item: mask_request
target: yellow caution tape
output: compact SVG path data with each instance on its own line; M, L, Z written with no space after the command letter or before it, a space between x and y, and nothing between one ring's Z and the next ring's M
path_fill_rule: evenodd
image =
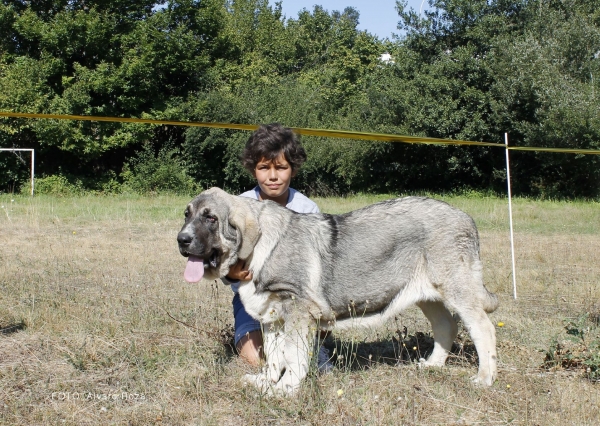
M350 139L390 142L398 142L418 144L449 145L463 145L497 147L513 150L583 154L600 155L600 150L532 147L516 147L498 143L447 139L363 132L321 129L300 128L292 127L293 131L298 134L308 136L319 136ZM258 125L206 122L192 122L165 120L118 117L89 116L71 115L0 112L0 117L70 120L87 121L120 122L131 123L196 127L216 128L253 131L257 129Z
M525 147L509 146L507 149L517 151L534 151L549 152L562 153L583 154L600 155L600 150L586 149L580 149L558 148L552 148L546 147L542 148L532 147Z
M191 122L134 118L91 116L46 114L0 112L0 116L19 118L56 119L68 120L118 122L163 125L171 125L196 127L222 128L226 129L254 131L260 126L256 125L247 125L247 124ZM323 129L291 128L295 133L308 136L320 136L353 139L381 141L388 142L401 142L410 143L433 144L477 145L482 146L505 146L497 143L452 140L437 138L418 137L410 136L402 136L390 134L381 134L362 132L331 130Z
M0 116L19 118L55 119L64 120L92 121L115 122L138 123L143 124L172 125L198 127L223 128L238 130L247 130L251 131L255 130L260 126L256 125L235 124L225 123L211 123L189 122L150 119L146 119L119 117L88 116L74 115L44 114L24 113L0 112Z
M503 147L504 145L496 143L458 140L452 140L448 139L424 137L397 135L391 134L373 133L350 131L331 130L323 129L292 128L293 131L301 135L314 136L320 136L353 139L378 141L389 142L397 142L421 144L448 145L464 145L487 146Z

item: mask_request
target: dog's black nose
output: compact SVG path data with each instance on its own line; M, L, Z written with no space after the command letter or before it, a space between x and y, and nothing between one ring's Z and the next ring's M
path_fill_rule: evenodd
M192 242L193 236L187 233L182 232L178 234L177 239L178 243L184 245L188 245Z

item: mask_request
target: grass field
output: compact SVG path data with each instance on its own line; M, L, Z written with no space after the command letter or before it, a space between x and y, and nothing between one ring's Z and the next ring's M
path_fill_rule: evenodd
M469 424L596 425L600 418L600 383L594 382L595 366L600 364L600 262L600 204L514 200L514 212L518 299L513 301L507 205L505 198L440 197L474 216L480 232L485 284L500 297L501 307L489 317L498 327L499 377L491 389L473 388L468 377L475 374L477 364L468 335L461 330L448 366L438 370L421 370L409 361L428 349L430 327L419 310L411 309L379 330L358 330L331 336L325 345L340 355L332 374L308 377L299 396L290 399L264 398L253 389L240 386L239 377L250 370L230 351L231 290L219 283L186 284L182 277L185 261L178 252L175 239L188 198L168 196L150 198L120 197L36 198L0 196L0 424L180 424L227 425L318 424L322 425ZM345 199L315 199L323 211L337 214L387 197L359 196ZM542 368L549 352L552 363Z

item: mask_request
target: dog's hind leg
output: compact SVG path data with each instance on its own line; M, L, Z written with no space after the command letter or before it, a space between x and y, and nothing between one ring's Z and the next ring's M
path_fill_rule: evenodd
M476 348L479 360L479 365L478 374L472 378L474 383L486 386L490 386L494 383L497 373L497 363L496 340L495 329L488 317L482 306L465 306L463 300L463 305L457 304L457 312L460 316L473 341Z
M442 302L436 301L424 301L416 303L423 312L431 324L434 337L434 347L433 351L427 360L421 360L420 364L425 367L430 366L439 367L444 365L458 331L457 324L450 312Z

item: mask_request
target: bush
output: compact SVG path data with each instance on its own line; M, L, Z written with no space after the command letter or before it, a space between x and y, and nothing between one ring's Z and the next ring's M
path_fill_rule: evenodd
M125 166L121 176L123 180L123 190L128 189L140 194L150 194L155 193L168 192L185 195L189 195L197 192L197 186L192 179L187 173L185 167L178 157L180 151L168 146L163 148L156 154L152 144L146 144L141 151L137 153L137 157L129 161Z
M57 196L63 196L80 195L84 193L85 189L81 181L79 180L70 181L67 177L61 174L38 178L35 181L35 194L47 194ZM21 193L26 194L30 194L30 188L29 181L21 187Z

